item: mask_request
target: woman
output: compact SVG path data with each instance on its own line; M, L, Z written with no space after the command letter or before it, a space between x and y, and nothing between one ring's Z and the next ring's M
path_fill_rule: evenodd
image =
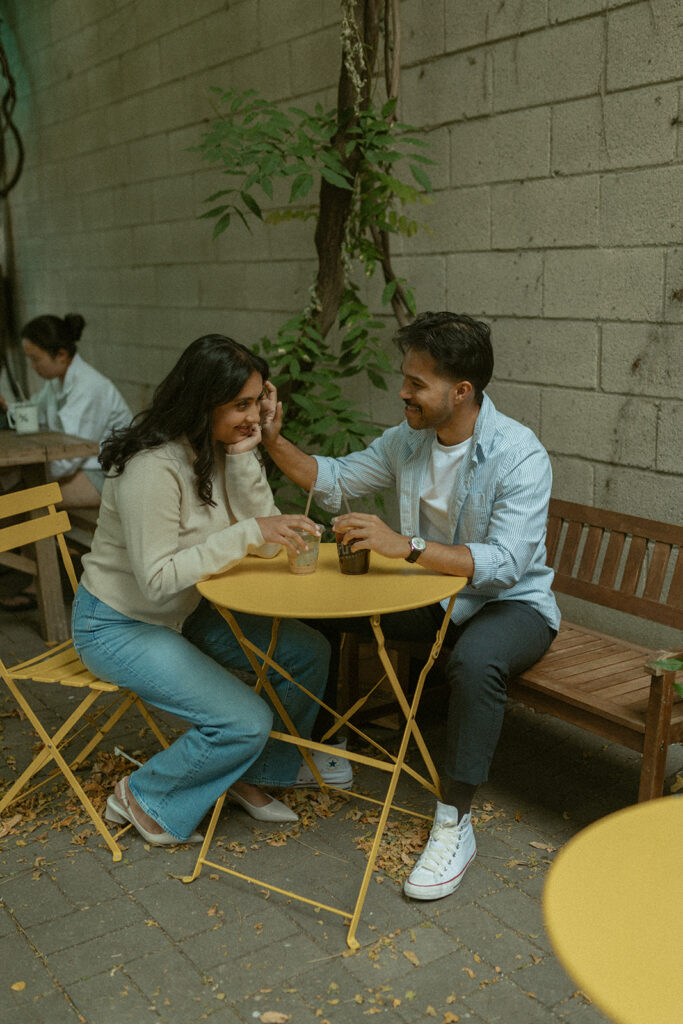
M98 525L73 607L73 641L84 664L99 676L133 690L147 702L188 720L191 728L119 784L107 801L107 819L131 822L147 841L158 844L201 840L194 830L219 795L226 790L257 820L297 821L290 809L261 790L262 786L287 786L295 782L302 760L296 746L268 739L274 715L269 704L228 670L250 668L224 618L197 593L195 584L205 576L227 569L248 554L272 558L281 546L302 547L294 527L316 528L305 515L279 515L255 449L260 440L260 405L268 370L266 363L237 342L217 334L193 342L155 392L151 407L104 444L100 460L107 473ZM316 696L324 690L330 647L320 633L295 620L283 620L274 657L296 679ZM309 738L318 706L292 684L272 672L271 681L301 735ZM272 621L268 618L237 613L235 617L246 636L262 649L267 649Z
M52 315L43 315L33 319L24 326L21 333L23 350L35 372L46 381L43 388L31 398L37 407L41 424L49 429L100 442L114 429L127 426L133 416L114 384L82 359L76 347L85 325L84 318L78 314L67 314L63 319ZM49 465L49 477L59 482L64 506L98 508L105 476L96 455L84 458L52 461ZM29 611L36 607L35 582L21 592L0 600L0 609L12 613ZM20 473L7 472L0 479L0 492L23 486ZM0 405L6 407L6 401L0 396Z
M132 416L126 403L112 382L84 361L76 350L85 324L84 318L78 314L67 314L63 319L52 315L39 316L25 325L21 333L23 350L36 373L46 381L43 387L31 400L38 407L40 420L50 429L100 442L116 428L128 426ZM64 505L98 507L105 477L95 455L84 459L52 461L49 466L51 479L59 481Z

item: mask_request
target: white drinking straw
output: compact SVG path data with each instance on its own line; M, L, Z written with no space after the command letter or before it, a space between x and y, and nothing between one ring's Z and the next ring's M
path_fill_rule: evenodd
M304 515L308 516L313 494L315 484L315 480L311 485L309 491L306 505Z

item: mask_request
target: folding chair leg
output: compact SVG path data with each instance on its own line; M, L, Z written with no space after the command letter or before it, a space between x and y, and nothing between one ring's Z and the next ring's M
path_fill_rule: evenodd
M11 677L2 675L18 703L45 746L21 777L11 788L0 803L0 812L16 798L21 786L52 758L54 760L112 853L114 861L121 861L122 854L80 783L59 751L58 744L68 732L75 721L77 721L98 696L97 691L91 691L53 737L49 735L31 707L16 686Z

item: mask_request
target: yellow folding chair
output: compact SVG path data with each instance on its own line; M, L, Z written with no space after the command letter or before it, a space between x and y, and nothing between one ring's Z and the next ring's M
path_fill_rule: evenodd
M168 746L167 740L137 695L114 684L100 679L87 670L76 654L72 639L21 663L8 668L0 657L0 676L42 742L41 748L27 767L0 800L0 814L20 798L24 799L61 772L113 854L114 862L121 859L121 850L73 772L99 744L130 707L134 705L162 745ZM68 513L54 508L61 500L61 492L57 482L0 496L0 553L53 537L57 541L66 573L75 593L77 580L64 535L70 528ZM26 696L28 682L57 684L85 691L84 696L68 717L51 736ZM88 727L93 732L84 747L75 756L67 758L62 754ZM57 770L26 791L26 785L52 760ZM93 706L98 700L100 704L96 711Z

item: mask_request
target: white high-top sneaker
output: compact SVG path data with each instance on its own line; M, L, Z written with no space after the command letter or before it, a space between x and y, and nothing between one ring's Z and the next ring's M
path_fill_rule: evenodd
M452 893L460 884L467 868L476 855L476 845L471 820L471 812L463 816L459 824L456 808L437 801L437 808L429 839L424 850L404 885L404 894L415 899L430 900L444 897Z
M313 751L312 756L324 782L331 786L342 789L350 789L353 783L353 775L350 762L341 755L342 751L346 750L347 740L343 738L331 746L339 750L340 754L328 754L318 751ZM318 784L307 764L303 762L299 770L297 778L293 784L292 788L315 788Z

